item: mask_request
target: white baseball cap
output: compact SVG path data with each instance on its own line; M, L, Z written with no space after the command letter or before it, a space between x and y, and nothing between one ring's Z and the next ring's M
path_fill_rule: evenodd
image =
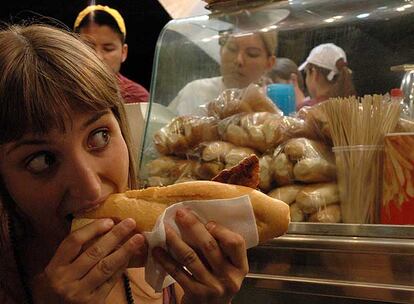
M338 60L342 58L346 64L347 62L346 54L343 49L332 43L327 43L319 45L312 49L310 53L305 62L300 65L299 70L305 70L306 65L310 63L323 68L327 69L331 71L327 76L327 79L331 81L335 75L339 72L336 64Z

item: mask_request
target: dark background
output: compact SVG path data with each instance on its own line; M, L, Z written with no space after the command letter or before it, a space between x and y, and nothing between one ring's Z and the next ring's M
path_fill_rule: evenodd
M127 31L127 36L126 41L129 46L128 58L121 68L122 73L129 78L141 84L149 90L150 86L153 60L156 42L159 34L167 22L171 19L168 14L157 0L135 0L101 1L97 0L95 4L107 5L118 10L125 20ZM3 1L0 5L0 18L1 22L20 22L21 20L34 19L38 20L44 17L52 17L72 28L77 15L82 9L91 4L91 1L79 0L56 1L38 0L12 0L10 1Z

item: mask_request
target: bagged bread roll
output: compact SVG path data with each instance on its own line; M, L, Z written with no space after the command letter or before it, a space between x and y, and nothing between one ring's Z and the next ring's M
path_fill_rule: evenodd
M285 153L279 153L275 152L276 156L274 156L274 157L271 164L271 169L273 173L273 177L276 182L278 186L282 186L286 185L293 184L294 180L293 175L293 164L288 158Z
M149 162L146 166L148 173L149 176L157 176L164 177L169 176L171 172L177 165L177 161L179 161L179 159L175 157L163 156Z
M245 158L253 154L257 155L258 153L254 150L250 148L244 147L237 147L235 146L225 155L224 160L226 167L234 166L235 165Z
M225 184L209 181L196 181L176 184L164 187L152 187L140 190L133 190L109 196L107 200L97 208L75 215L75 219L72 223L72 228L75 229L82 225L82 221L76 219L88 219L111 218L118 222L126 218L133 218L136 223L136 228L138 232L151 231L155 224L157 219L167 207L175 203L191 200L203 200L226 199L238 197L245 195L249 196L253 209L259 236L260 243L281 235L286 232L290 221L290 215L289 206L281 201L272 198L256 190L247 187L234 185Z
M273 121L279 121L274 125L276 129L280 127L278 122L283 119L278 115L266 112L259 112L261 113L240 114L234 115L219 122L218 127L219 134L223 141L224 140L230 142L236 145L236 146L247 147L263 152L268 150L277 146L280 141L282 136L282 130L277 130L270 135L266 134L264 130L268 124L272 124Z
M227 142L221 141L212 141L214 142L209 142L201 144L202 153L201 156L202 160L207 161L217 161L224 162L224 160L226 156L234 147L235 149L235 145L232 144Z
M282 113L268 97L263 92L259 86L255 84L250 84L246 89L230 89L226 90L216 99L208 103L207 106L208 116L213 116L222 119L240 113L265 112L273 113L282 116Z
M323 183L319 184L315 184L306 186L300 191L296 197L296 201L299 208L308 214L314 213L320 210L321 208L331 204L339 202L339 192L338 187L336 183Z
M324 142L331 144L332 138L328 123L327 117L324 111L323 106L323 102L319 104L311 107L310 106L306 106L300 109L297 113L297 117L303 119L310 136L303 136L309 138L322 140Z
M146 166L148 173L148 186L164 186L172 184L178 181L189 180L199 180L197 179L209 180L220 172L224 168L224 164L219 162L204 162L192 159L181 159L176 157L164 156L149 162Z
M171 177L159 176L149 176L146 181L147 185L148 186L152 187L157 186L165 186L173 184L176 182L176 179Z
M217 128L217 119L213 117L182 116L181 116L176 118L166 126L162 128L154 134L153 142L158 152L164 155L171 155L184 156L192 149L202 142L214 141L219 139Z
M295 202L298 194L303 188L305 186L296 184L286 186L277 188L269 192L268 195L274 198L281 200L289 205Z
M301 137L303 138L294 138L287 141L284 146L284 153L288 156L291 161L298 161L305 158L322 158L334 161L334 156L332 150L331 152L331 147L321 142Z
M261 157L260 156L259 163L260 170L259 174L260 178L259 187L262 191L267 192L272 188L273 184L273 176L271 168L272 157L268 155L266 155Z
M290 205L290 213L291 221L294 222L301 222L305 221L305 215L304 213L300 208L297 203L294 203Z
M210 180L225 168L224 164L221 162L213 161L209 161L211 162L200 162L198 167L197 174L198 179L206 180Z
M313 183L333 181L336 179L336 168L335 163L329 161L323 158L306 158L297 162L293 168L293 175L295 180L307 183Z
M321 209L314 213L309 216L308 220L309 222L330 223L337 223L341 222L341 209L339 204L333 204L321 208Z

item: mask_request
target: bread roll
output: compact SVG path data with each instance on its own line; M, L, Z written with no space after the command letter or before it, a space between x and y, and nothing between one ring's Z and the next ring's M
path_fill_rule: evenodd
M272 168L271 169L273 173L274 180L275 180L278 186L282 186L286 185L293 184L294 180L293 175L293 164L287 157L284 153L280 153L276 156L275 156L271 164Z
M235 147L233 144L227 142L219 141L212 141L214 142L210 142L202 144L202 157L201 157L203 161L217 161L224 162L225 157L230 151L232 149Z
M201 200L228 199L248 195L251 201L256 221L259 237L259 242L264 242L272 238L282 235L287 231L290 220L289 206L281 201L272 198L256 190L247 187L220 183L209 181L195 181L171 185L164 187L152 187L140 190L131 190L124 193L114 194L109 197L106 201L97 208L80 214L76 214L74 218L87 218L91 219L104 218L112 218L117 222L127 218L133 218L136 222L138 232L151 231L157 219L167 207L175 203L191 200Z
M316 184L307 186L302 189L298 194L296 198L298 205L304 212L310 214L319 211L321 208L339 201L339 192L338 187L336 183L326 183L324 184Z
M236 147L236 146L230 150L225 156L224 161L226 166L233 166L237 164L242 160L247 157L248 157L253 154L257 155L256 151L250 148L244 147Z
M270 163L271 164L272 160L271 156L267 155L265 155L261 157L259 161L260 171L259 170L260 178L259 187L262 191L267 192L272 188L273 180L273 176Z
M154 134L153 142L158 152L164 155L170 155L185 156L189 151L191 149L195 147L202 142L218 140L219 139L217 131L217 120L212 117L182 116L173 119L169 124L162 128Z
M305 215L303 211L300 208L297 203L294 203L290 205L290 213L291 221L294 222L303 222L305 219Z
M334 181L336 178L336 168L335 163L329 161L323 158L306 158L297 162L293 168L293 173L294 179L302 182L309 183L325 182Z
M308 220L309 222L330 223L339 223L341 220L341 210L339 204L332 204L334 205L329 205L320 209L320 210L311 215L310 216Z
M284 202L290 205L290 204L294 203L298 194L302 189L304 186L296 184L292 184L292 185L285 186L283 187L277 188L268 193L268 195L276 199L282 200Z
M288 156L291 161L298 161L307 158L324 158L328 160L333 160L333 154L330 147L321 142L305 138L295 138L286 142L284 149L284 153Z

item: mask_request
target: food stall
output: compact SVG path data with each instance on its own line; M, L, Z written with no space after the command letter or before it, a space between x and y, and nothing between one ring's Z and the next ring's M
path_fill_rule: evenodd
M209 179L217 172L236 163L246 155L255 154L259 157L261 172L260 190L279 199L289 200L292 221L286 235L249 250L250 271L234 303L355 303L414 303L414 203L411 178L414 174L411 142L413 101L414 23L414 0L365 0L239 1L216 1L208 4L212 14L170 21L160 35L155 52L150 101L146 116L146 125L141 154L140 169L143 186L165 185L196 179ZM271 31L277 32L277 57L288 57L299 65L304 61L312 48L322 43L334 43L345 49L358 97L330 100L323 104L303 109L288 117L270 105L262 85L228 91L206 105L201 105L193 116L181 116L171 104L185 84L198 79L220 76L221 39L229 33L240 36ZM240 104L249 104L250 113L227 108L234 100L241 109ZM396 102L388 93L398 87L404 94ZM408 114L401 119L400 105L408 106ZM351 139L341 137L339 129L352 134Z

